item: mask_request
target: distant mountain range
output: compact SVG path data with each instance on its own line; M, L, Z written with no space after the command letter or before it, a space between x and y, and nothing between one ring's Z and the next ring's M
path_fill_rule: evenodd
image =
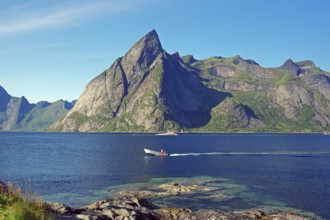
M60 120L51 126L51 131L78 131L82 132L99 131L148 132L182 131L203 132L314 132L329 131L330 115L330 74L320 69L311 60L296 62L289 59L282 66L275 68L263 68L255 60L244 59L239 56L229 58L213 57L203 60L196 60L192 55L180 56L179 53L169 54L162 48L156 31L152 30L135 44L124 56L119 58L106 70L91 81L73 108ZM32 108L22 97L19 101L11 100L12 103L20 102L23 115L28 115ZM27 116L21 118L19 113L13 120L16 127L27 121ZM2 122L1 127L11 126ZM2 104L0 111L5 111ZM33 107L37 108L38 104Z
M44 131L52 124L57 121L67 113L73 106L75 102L69 102L61 100L51 103L44 101L39 102L36 104L31 104L24 96L20 98L10 96L4 88L0 86L0 131Z

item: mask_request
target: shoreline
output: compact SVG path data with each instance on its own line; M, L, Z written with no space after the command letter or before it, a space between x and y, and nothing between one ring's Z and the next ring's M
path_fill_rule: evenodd
M247 220L251 219L304 220L312 220L323 219L311 213L307 213L301 210L285 207L262 206L253 208L235 210L230 211L221 209L221 206L213 209L209 205L203 208L193 209L184 205L171 205L161 202L164 199L181 199L185 196L192 199L194 194L199 194L199 196L206 196L209 200L216 199L234 199L220 188L210 188L206 181L199 181L198 186L194 183L182 183L170 181L162 184L158 183L148 188L143 187L143 189L122 188L116 191L113 197L110 196L110 199L99 200L88 205L79 208L75 208L59 203L46 203L47 209L56 216L65 217L65 219L138 219L165 220L198 219L243 219ZM206 200L200 199L199 202L202 203Z
M238 134L247 135L251 134L258 135L266 134L264 135L270 134L279 135L284 134L282 135L290 134L294 135L295 134L304 134L308 135L309 134L330 135L330 132L325 131L319 132L274 132L270 131L264 132L238 132L231 132L233 131L227 132L222 132L224 131L218 132L172 132L175 134L170 134L154 132L132 132L128 131L124 132L120 131L102 132L93 131L89 132L69 131L64 132L48 131L0 131L0 133L30 133L51 134L125 134L146 135L167 136L188 135L190 134L195 135L208 135L206 134L215 135L233 135Z
M119 197L111 200L102 200L94 202L82 208L73 208L60 203L45 203L45 205L47 212L57 219L75 220L82 219L111 220L141 219L148 220L160 220L203 219L207 220L208 219L213 220L218 219L247 220L254 219L277 220L321 220L322 218L303 214L290 210L286 210L267 208L260 208L237 211L223 211L220 209L202 209L195 211L193 211L187 208L169 207L161 207L154 204L149 199L134 197L130 198L124 197Z
M272 220L321 220L324 219L311 213L306 213L300 210L276 207L258 207L247 209L231 211L225 211L220 208L213 209L209 208L205 208L194 210L184 207L161 205L154 203L153 198L179 197L183 195L187 195L198 192L203 193L209 191L213 193L214 189L209 189L202 183L199 185L185 185L175 182L158 185L159 191L119 191L116 197L96 201L88 205L82 207L76 208L57 202L43 202L43 206L46 213L55 219L72 220L84 219L105 220L125 220L130 219L141 220L155 220L208 219L224 219L243 220L257 219ZM9 192L8 187L4 183L0 181L0 196L4 193ZM32 203L35 201L27 200L28 203ZM226 197L224 194L220 196Z

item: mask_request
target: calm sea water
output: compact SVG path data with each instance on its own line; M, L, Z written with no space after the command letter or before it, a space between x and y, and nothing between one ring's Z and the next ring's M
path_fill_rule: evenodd
M226 210L231 210L273 206L292 208L312 213L330 220L330 136L314 134L189 134L174 136L161 136L141 134L57 133L0 133L0 177L1 181L18 183L24 188L28 188L43 196L44 200L61 202L75 206L81 206L98 199L110 197L113 190L126 188L139 190L146 189L154 184L163 183L173 181L185 183L204 182L207 187L218 187L212 194L204 194L154 201L164 205L181 206L193 209L206 208L216 208ZM156 157L144 156L143 147L158 150L163 148L175 155L168 157ZM216 196L216 191L221 192L221 196Z

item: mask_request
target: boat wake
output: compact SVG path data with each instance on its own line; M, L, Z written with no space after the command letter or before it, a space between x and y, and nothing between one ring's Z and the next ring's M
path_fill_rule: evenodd
M212 155L231 156L237 156L241 155L250 156L292 156L303 157L322 156L330 156L330 152L208 152L204 153L175 153L168 155L173 157L184 156L195 156Z

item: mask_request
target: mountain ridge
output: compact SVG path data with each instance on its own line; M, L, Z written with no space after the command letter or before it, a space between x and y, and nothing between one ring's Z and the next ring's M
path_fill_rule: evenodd
M123 57L119 57L110 67L90 81L74 107L68 112L64 118L51 126L52 131L78 131L82 132L99 131L148 132L183 131L206 132L228 132L232 131L261 132L315 132L329 130L330 116L330 74L315 66L314 62L310 60L295 62L289 58L281 67L269 68L262 67L252 59L244 59L237 55L229 58L213 57L203 60L197 60L191 55L181 57L179 53L169 54L162 47L156 31L152 30L135 43Z
M14 97L8 94L6 90L0 85L0 131L44 131L53 123L58 120L62 117L73 107L75 101L69 102L61 100L51 103L45 101L41 101L35 104L31 104L24 96L20 97Z

